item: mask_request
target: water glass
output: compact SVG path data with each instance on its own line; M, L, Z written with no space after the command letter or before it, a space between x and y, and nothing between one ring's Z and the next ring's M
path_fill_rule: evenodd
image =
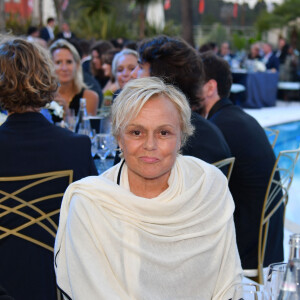
M265 287L267 298L267 300L277 299L278 296L280 291L281 286L284 276L286 269L287 263L281 262L279 263L275 263L271 264L268 268L267 276L265 282Z
M242 283L237 290L237 294L235 297L236 299L251 300L264 300L266 299L265 294L264 287L261 285L254 283Z
M77 119L76 121L75 110L70 108L69 108L66 114L65 121L67 125L68 129L74 132L75 132L76 123Z

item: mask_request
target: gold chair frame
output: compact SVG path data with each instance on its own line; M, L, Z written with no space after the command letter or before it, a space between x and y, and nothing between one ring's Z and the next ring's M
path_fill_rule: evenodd
M232 157L228 158L218 161L212 164L215 166L220 169L226 166L228 166L228 168L226 176L228 181L229 182L233 168L235 160L235 157Z
M276 129L272 129L267 127L264 127L264 129L270 142L273 149L274 149L275 146L277 141L278 137L280 131ZM274 138L272 142L271 143L271 139L274 135Z
M264 284L263 271L263 265L267 241L269 225L271 218L282 204L284 205L283 222L284 224L286 206L288 202L288 192L293 180L295 166L299 157L300 148L293 150L284 150L280 152L276 160L270 177L265 196L263 205L259 230L258 245L258 262L257 275L253 279L260 284ZM283 167L279 165L283 158L284 160L289 163L288 167ZM280 180L275 180L275 175L278 171L280 174ZM282 191L282 195L279 199L275 199L281 191ZM273 205L272 211L268 211L271 205ZM247 275L247 270L244 270L245 277ZM277 200L277 203L273 202ZM273 188L271 191L271 186Z
M4 190L0 190L0 196L3 195L0 199L0 208L4 210L0 215L0 218L10 213L13 213L22 217L28 220L24 224L13 229L10 229L0 226L0 230L4 232L0 236L0 240L10 235L12 235L26 240L42 247L53 252L53 247L20 232L22 230L32 225L37 224L55 238L57 229L57 226L51 217L59 213L60 209L59 209L46 213L36 206L37 203L54 198L63 197L64 192L47 195L39 198L34 198L29 201L26 201L18 196L22 192L40 184L59 178L65 177L69 179L69 185L73 180L73 170L64 170L62 171L57 171L37 174L24 176L6 177L0 177L0 182L26 181L31 180L35 180L12 192L13 193L8 193ZM19 210L27 206L37 212L40 217L35 218ZM4 201L11 198L15 200L21 204L14 207L8 207L2 204ZM51 226L48 226L41 221L47 220Z

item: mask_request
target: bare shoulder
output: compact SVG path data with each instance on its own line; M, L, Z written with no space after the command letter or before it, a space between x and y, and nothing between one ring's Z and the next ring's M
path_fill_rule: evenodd
M87 89L84 92L83 97L87 99L95 100L99 100L97 99L99 98L97 93L91 90Z

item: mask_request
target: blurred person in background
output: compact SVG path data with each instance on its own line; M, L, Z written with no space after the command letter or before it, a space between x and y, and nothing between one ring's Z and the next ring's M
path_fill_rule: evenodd
M251 60L261 60L262 58L261 54L260 56L261 51L260 47L260 43L255 43L251 45L250 49L250 53L248 55L248 59Z
M231 64L231 62L234 56L231 52L230 45L228 42L223 42L220 47L220 49L218 55L228 62L229 64L230 66Z
M46 48L47 47L47 43L42 39L40 37L40 33L37 27L33 26L30 26L27 31L27 39L29 42L33 42L38 43L42 46Z
M135 70L130 74L134 78L139 78L153 76L158 77L170 84L173 84L183 92L187 98L191 107L198 109L202 104L202 94L201 94L204 75L203 65L198 52L182 40L163 36L159 36L152 39L146 39L141 42L139 46L139 63ZM201 159L209 163L213 163L231 156L229 148L221 132L215 125L210 123L196 112L192 112L192 117L191 121L195 129L194 134L180 151L184 155L190 155Z
M61 28L61 32L60 32L56 35L56 39L64 39L69 41L73 39L77 39L76 35L71 31L68 23L63 23Z
M58 86L58 82L55 73L53 63L47 50L38 45L19 38L1 36L0 42L0 106L8 112L7 120L0 126L0 177L23 176L63 170L73 170L73 180L75 181L90 175L98 175L91 154L91 141L87 136L79 135L50 123L40 112L41 108L54 99ZM17 299L31 300L35 299L52 300L56 299L57 291L53 263L53 253L47 249L34 244L16 236L11 235L0 239L0 284L7 290L8 294ZM21 196L25 200L38 199L45 189L50 190L50 194L61 192L46 184L26 190ZM24 220L21 215L11 213L0 218L0 226L14 228ZM59 211L62 199L58 197L49 202L34 203L38 208L40 204L46 213L49 206ZM44 237L45 230L39 230L40 226L34 225L26 229L26 233ZM17 191L20 186L18 181L8 183L1 181L1 187L6 185L13 191ZM6 204L17 210L20 202L11 201ZM53 237L51 241L54 244Z
M118 83L112 72L112 63L114 58L116 54L120 52L120 50L116 49L110 49L112 50L108 50L105 54L102 55L102 62L103 62L102 66L104 73L105 76L110 78L109 80L103 89L102 88L103 93L111 92L112 95L117 89L118 91L119 87Z
M104 99L103 106L110 106L112 103L113 97L116 92L119 88L119 85L115 77L112 72L112 63L115 55L121 51L117 49L111 49L106 52L106 53L102 55L102 62L103 62L102 66L104 73L105 76L110 78L103 89L102 88Z
M206 52L201 55L203 62L205 73L205 82L203 88L203 115L220 129L226 140L232 154L235 158L235 162L229 183L229 187L235 203L234 221L236 226L237 240L238 247L243 269L254 270L258 268L258 245L259 229L263 203L269 180L272 171L276 160L273 150L264 130L256 120L245 112L239 107L233 104L228 98L232 82L232 78L230 68L226 61L212 53ZM272 263L283 261L283 211L284 207L283 204L273 216L269 226L268 241L265 252L264 267L268 266ZM279 180L279 176L275 179Z
M93 44L90 50L91 56L92 56L91 65L91 71L93 75L99 83L102 89L105 86L109 79L110 78L104 75L104 71L102 68L102 63L103 65L101 58L103 54L114 47L112 43L102 40L104 41L99 41Z
M47 20L47 25L41 29L40 34L40 38L41 38L46 41L47 44L53 40L54 40L55 36L54 33L55 23L55 19L53 17L49 17Z
M120 88L119 90L115 92L115 95L117 95L127 82L132 79L131 76L131 72L135 69L138 64L138 55L137 51L130 49L123 49L123 50L116 54L114 57L112 64L112 73L114 77L115 77Z
M63 39L61 39L54 42L49 49L55 66L55 70L60 84L55 100L64 108L65 115L67 114L69 109L74 109L77 116L80 105L80 98L85 98L87 111L89 115L96 115L98 106L99 98L96 92L89 90L83 81L83 77L80 57L75 47L70 43Z
M276 71L274 72L279 71L279 67L280 63L279 59L274 52L273 53L272 46L268 43L263 43L263 45L262 47L264 55L262 59L265 65L267 70Z

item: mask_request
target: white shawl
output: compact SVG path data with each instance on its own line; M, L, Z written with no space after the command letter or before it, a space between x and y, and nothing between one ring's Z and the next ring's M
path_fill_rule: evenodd
M136 299L140 300L211 299L227 299L234 298L235 287L241 282L241 267L237 250L233 216L234 206L225 176L216 168L198 159L179 155L172 169L167 190L154 199L148 199L136 196L130 192L126 163L123 167L120 186L116 184L120 163L100 176L89 177L73 183L67 190L62 202L59 227L55 244L55 268L58 286L72 299L85 300L115 300Z

